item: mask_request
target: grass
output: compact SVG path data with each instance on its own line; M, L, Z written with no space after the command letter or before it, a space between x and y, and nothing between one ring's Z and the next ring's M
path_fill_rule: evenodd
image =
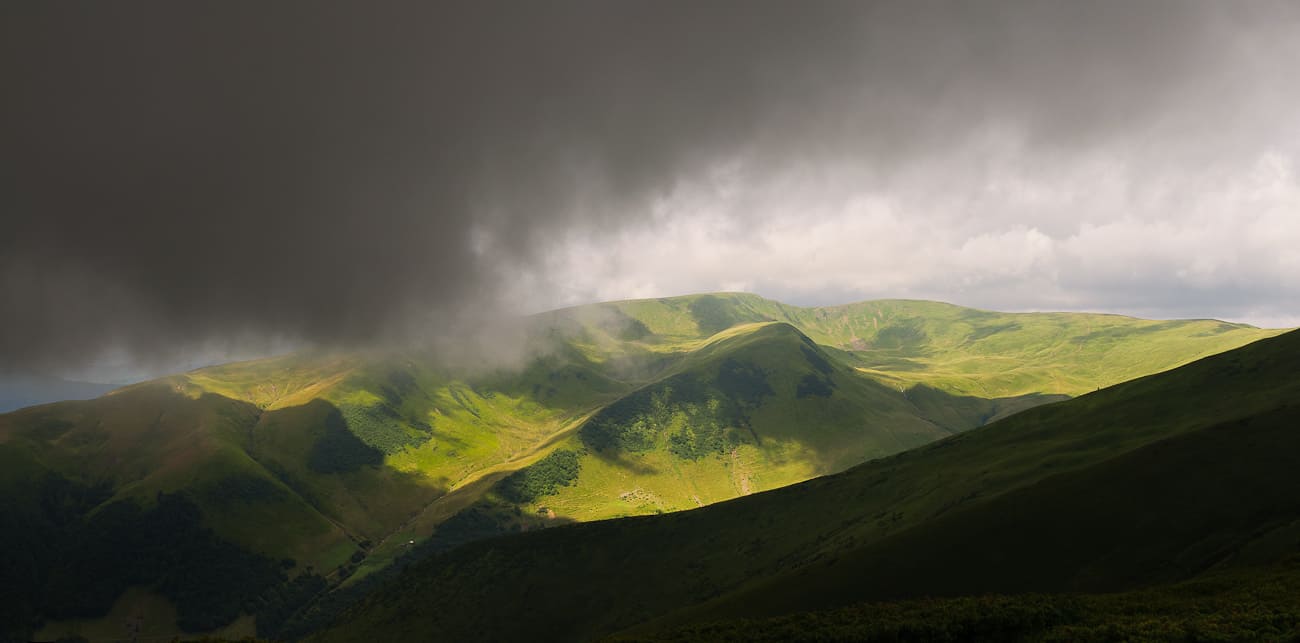
M1234 570L1191 581L1110 594L1045 594L991 595L865 603L832 610L822 610L769 618L737 619L704 624L643 636L613 636L611 641L708 642L746 641L819 642L878 640L903 641L1023 640L1032 641L1228 641L1295 640L1300 637L1300 610L1294 598L1300 594L1300 566L1291 561L1272 568Z
M619 632L635 638L716 621L838 608L860 602L995 593L1119 592L1245 569L1300 550L1300 502L1290 490L1300 486L1300 378L1300 333L1292 333L1063 403L1027 410L994 424L823 478L687 512L573 525L472 544L417 565L350 613L318 640L351 640L363 633L395 640L475 636L507 641L535 637L577 641Z
M51 641L66 637L82 637L91 641L144 640L170 640L183 636L183 631L176 625L177 615L175 607L164 597L144 588L137 587L127 590L104 617L48 623L35 635L34 640ZM239 640L256 634L252 616L245 616L224 627L209 633L214 639Z
M989 403L973 403L938 394L946 402L919 407L905 396L833 363L789 324L769 322L737 326L712 338L681 359L662 381L639 390L645 409L635 405L605 422L617 426L649 421L639 448L599 447L584 440L573 440L567 448L583 451L578 481L528 505L528 511L549 510L568 519L586 520L688 509L836 472L867 459L884 456L978 425ZM673 439L701 428L700 409L743 403L739 410L711 412L712 422L729 437L715 445L683 455ZM830 396L800 395L800 388L809 376L828 382ZM942 408L952 417L930 420L930 410ZM745 386L754 387L751 393L727 394L728 390L742 391Z
M148 501L159 492L186 491L202 508L206 525L231 542L278 559L287 556L345 586L382 569L456 513L502 496L494 486L559 449L578 454L578 479L513 507L527 516L556 516L544 524L685 510L788 485L927 443L1029 407L1164 369L1275 333L1213 321L1151 322L1107 315L990 313L930 302L882 301L827 308L797 308L745 294L717 294L581 306L534 316L532 359L519 369L467 372L446 368L426 354L304 353L208 368L126 388L93 401L52 404L0 417L0 442L70 479L111 485L115 497ZM582 436L584 421L637 395L662 396L672 387L699 400L677 399L640 450L592 448ZM371 449L346 467L312 466L311 454L336 455ZM206 491L250 481L256 492L234 504ZM330 442L323 432L335 412L355 439ZM749 379L763 386L746 394Z
M668 342L707 335L688 313L706 299L712 317L731 319L733 324L779 320L794 325L819 344L831 348L869 375L909 386L923 384L956 394L993 398L1037 393L1079 395L1224 351L1280 332L1211 320L1150 321L1109 314L1067 313L997 313L926 301L880 300L820 308L793 307L744 293L723 293L666 299L597 304L587 308L614 309L639 320ZM595 313L581 308L575 317L591 316Z

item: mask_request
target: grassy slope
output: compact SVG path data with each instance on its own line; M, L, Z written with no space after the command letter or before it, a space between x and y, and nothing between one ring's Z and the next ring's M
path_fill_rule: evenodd
M156 493L183 490L202 508L205 522L224 538L261 554L297 560L299 570L313 568L323 573L352 571L350 560L361 550L374 554L370 566L381 566L396 545L387 538L432 504L474 481L480 473L513 463L609 396L612 383L591 377L579 382L563 378L564 368L518 374L509 382L517 387L541 376L549 389L536 397L482 388L388 357L358 356L322 359L311 355L284 357L207 369L126 388L95 400L44 405L0 417L0 456L85 484L109 484L114 499L129 498L150 506ZM311 455L330 413L340 409L373 407L392 410L377 426L383 431L420 438L411 447L383 456L386 466L359 466L347 471L314 471ZM34 474L0 481L0 492L9 498L25 496ZM390 383L396 373L404 389ZM423 433L409 425L422 423Z
M1189 641L1292 641L1300 639L1300 560L1291 559L1269 568L1251 568L1218 572L1186 582L1107 594L1030 594L916 599L864 603L838 609L803 612L774 617L720 621L642 635L611 636L611 641L707 642L755 642L910 641L1017 640L1078 643L1124 641L1146 642Z
M778 390L788 393L766 402L753 420L762 439L740 445L728 455L685 463L662 448L617 459L590 454L584 456L580 481L528 508L584 520L685 509L834 472L862 461L892 453L1055 399L1041 394L1075 394L1172 367L1276 333L1244 326L1204 320L1155 322L1112 315L992 313L932 302L886 300L826 308L798 308L746 294L724 293L590 305L550 313L547 323L574 328L575 345L594 359L660 365L661 378L705 359L709 351L739 349L734 337L773 320L785 321L819 342L831 361L905 393L909 408L900 409L893 398L838 369L834 379L840 384L832 397L801 401L789 393L804 370L789 368ZM626 341L629 329L640 329L636 343ZM793 365L803 361L788 352L781 357Z
M354 553L366 553L355 577L383 568L442 521L491 494L495 483L557 449L585 450L577 483L524 506L527 512L584 520L685 509L791 483L911 447L1049 399L1019 394L1031 391L1080 392L1115 378L1150 372L1271 333L1212 322L1148 322L1110 316L1002 315L925 302L873 302L826 309L798 309L750 295L720 294L602 304L541 314L534 319L546 349L521 372L481 373L471 377L436 368L421 356L307 353L219 366L132 387L92 401L47 405L0 417L0 446L70 478L89 483L110 481L118 496L150 501L158 491L188 490L203 509L206 521L223 537L276 558L289 557L323 572L352 573ZM773 392L748 414L753 438L706 457L683 459L666 452L663 434L651 450L616 457L585 449L578 434L583 419L626 393L684 373L712 383L726 359L737 359L767 372ZM310 456L336 409L369 447L380 450L383 464L344 471L314 471ZM800 352L800 333L773 320L788 322L821 343L818 352L832 364L830 397L799 398L798 381L816 371ZM687 423L678 413L669 432ZM1095 329L1111 329L1103 342Z
M1300 387L1293 374L1300 351L1291 337L1291 359L1272 363L1223 361L1185 381L1162 382L1169 387L1149 395L1166 397L1166 405L1127 400L1100 411L1125 424L1164 428L1161 439L1132 448L1117 439L1123 450L1100 459L1078 443L1057 448L1073 457L1099 460L1087 468L1069 466L1028 486L1021 485L978 502L933 515L919 525L840 555L831 554L791 575L771 579L701 610L706 616L770 614L855 600L993 592L1062 591L1108 591L1145 584L1177 581L1240 558L1267 560L1300 550L1300 496L1291 492L1300 484L1300 407L1293 404ZM1256 383L1251 391L1222 382L1226 378ZM1123 438L1147 441L1145 431L1130 431ZM1213 398L1197 404L1189 398L1213 390ZM1097 410L1082 416L1083 422L1098 422ZM1190 414L1170 407L1181 404L1195 408Z
M525 464L573 421L637 385L652 382L726 348L727 330L710 346L712 334L738 323L786 320L828 348L833 359L908 391L911 411L839 370L833 378L841 384L830 398L803 401L783 393L756 413L754 423L766 444L741 446L732 457L692 463L685 472L666 460L646 462L638 474L592 457L584 464L595 487L633 492L650 470L648 500L630 508L604 498L585 503L576 492L555 500L560 512L586 519L689 507L742 494L742 478L750 490L766 489L835 470L947 434L916 420L917 414L948 429L963 429L1036 400L1007 401L972 422L981 398L1088 390L1111 380L1159 370L1269 333L1211 322L1148 322L1111 316L1003 315L926 302L882 301L819 309L795 308L750 295L721 294L598 304L541 315L537 322L564 337L563 348L520 374L478 378L477 385L408 359L362 355L300 354L215 367L126 389L96 401L40 407L0 421L0 429L57 420L78 425L67 437L32 447L56 469L83 477L110 476L125 493L148 499L154 492L207 484L228 476L257 476L291 488L290 501L265 505L262 515L286 513L292 519L267 523L214 508L214 526L224 534L272 555L292 557L328 570L352 552L345 540L380 540L436 498L489 472ZM318 476L304 465L323 413L322 400L342 409L392 407L398 417L382 416L411 447L386 454L387 471ZM223 398L247 403L232 419L198 420ZM411 389L392 392L394 373L404 377ZM977 397L954 401L948 394L976 393ZM432 425L433 440L420 432L420 424ZM200 459L213 465L199 470L189 465ZM1028 377L1004 366L1015 361ZM812 425L828 427L823 433L802 430Z
M233 509L216 497L215 484L224 479L259 478L284 494L241 504L229 530L231 536L262 512L278 517L272 524L281 532L257 549L276 557L295 556L309 561L321 554L318 539L329 542L343 535L304 503L283 501L292 494L270 475L241 448L241 443L261 413L251 405L211 394L190 398L182 394L167 380L130 387L92 401L63 403L36 407L0 417L0 447L27 454L44 469L87 484L106 482L115 490L115 498L136 498L148 503L157 492L191 489L197 497L213 499L211 517L222 527L221 516ZM262 541L261 537L248 533L248 541Z
M839 364L789 324L769 322L739 325L710 338L670 369L664 379L643 389L640 394L660 395L670 386L720 391L725 369L739 367L758 374L767 391L747 412L746 427L732 427L734 443L696 458L683 458L671 450L670 435L681 431L694 420L679 407L670 406L649 448L627 451L589 449L577 435L558 446L583 452L578 481L528 506L531 511L550 511L561 517L582 520L682 510L782 486L840 470L863 461L902 451L980 424L985 419L1024 400L997 401L955 397L929 390L919 404L903 393L884 386ZM799 393L802 381L816 377L827 383L826 395ZM714 399L730 401L721 391Z
M251 430L247 451L314 507L349 534L349 542L337 542L332 556L318 567L332 570L356 549L351 543L368 541L374 555L367 569L390 560L405 527L446 494L474 482L486 473L527 460L536 448L623 387L595 374L580 379L566 376L571 365L557 359L552 370L535 366L506 382L493 382L491 378L461 379L412 360L385 356L355 356L350 359L324 361L313 358L306 367L298 367L287 357L242 368L209 369L187 376L188 385L243 396L269 408ZM315 472L307 455L319 437L324 417L337 407L347 414L357 408L364 428L350 415L348 428L358 433L369 427L379 440L396 437L401 447L384 454L382 467L358 467L354 472ZM518 391L544 379L548 388L537 395Z
M574 309L589 318L613 310L641 321L654 332L670 338L691 338L727 324L763 321L783 321L792 324L820 344L837 350L855 366L885 381L906 387L923 384L953 393L992 398L1037 393L1077 395L1163 370L1282 332L1211 320L1152 321L1107 314L1073 313L1005 313L985 311L936 302L905 300L879 300L829 307L805 308L790 306L745 293L720 293L663 299L616 302Z
M108 614L101 618L69 621L49 624L37 633L33 639L40 641L56 641L62 638L74 639L79 636L91 641L150 640L170 640L177 635L175 624L177 617L176 610L166 598L138 587L127 590L114 604ZM214 638L225 640L241 640L255 635L252 616L245 616L228 625L209 634ZM138 632L131 628L139 623Z
M853 464L900 451L1054 399L1041 394L1079 393L1168 368L1276 333L1208 320L1155 322L1112 315L991 313L931 302L881 301L826 308L796 308L748 294L721 294L608 303L557 311L550 322L584 329L576 345L594 355L616 355L626 363L646 354L659 356L662 377L707 360L711 351L747 350L736 338L771 320L784 320L823 344L819 350L837 365L835 393L829 398L797 399L794 381L808 372L801 357L775 343L762 349L780 356L756 361L783 372L776 399L767 400L752 420L760 439L739 444L731 453L688 463L674 457L664 448L615 458L584 455L580 481L527 508L585 520L686 509L839 471ZM897 397L850 375L841 365L906 394L906 408L900 408ZM633 347L617 339L636 324L646 335ZM689 356L677 364L666 357L684 353Z
M442 498L385 543L398 546L378 549L347 584L388 564L394 555L405 553L409 542L433 531L435 538L422 548L438 550L472 539L555 524L687 509L774 488L845 468L866 459L887 455L976 426L984 420L1037 401L1025 399L995 400L953 396L932 390L896 391L843 366L789 324L769 322L737 325L703 341L685 341L693 349L661 368L658 378L601 411L589 423L577 422L520 464L534 464L549 454L574 454L577 473L538 497L516 498L501 488L512 480L511 469L495 468L479 479L482 486ZM645 422L654 427L646 442L633 449L608 448L592 443L585 429L608 415L617 415L616 427ZM671 440L712 421L727 434L728 441L690 455L675 451ZM700 412L714 405L724 410L738 401L744 404L743 418ZM468 508L477 519L451 521L445 529L439 523ZM826 386L816 393L799 392L810 377ZM638 398L630 414L619 406ZM759 393L746 402L746 387Z
M320 640L355 640L362 634L400 640L446 636L582 639L658 619L640 633L694 622L829 607L857 601L929 594L1116 589L1178 579L1219 567L1272 560L1300 546L1300 498L1290 491L1300 487L1300 409L1293 405L1300 391L1300 333L1292 333L1061 404L1026 411L998 423L832 476L695 511L571 526L471 545L418 566L369 600Z

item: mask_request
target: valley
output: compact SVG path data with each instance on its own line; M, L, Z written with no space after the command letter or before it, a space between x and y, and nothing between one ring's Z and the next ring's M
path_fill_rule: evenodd
M1300 480L1300 410L1297 406L1300 335L1294 332L1062 403L1025 411L1004 420L833 475L693 511L575 525L476 543L414 565L313 641L355 640L363 632L401 641L431 637L578 640L794 640L848 640L869 634L901 640L1044 637L1048 640L1168 639L1285 639L1300 630L1294 599L1300 550L1300 503L1290 491ZM509 606L511 618L503 618L490 606Z
M129 524L104 533L96 518L110 505L148 508L170 496L192 505L209 537L243 552L239 569L263 569L248 596L219 610L185 600L184 582L163 595L178 607L180 622L223 624L253 615L259 636L298 635L323 624L335 610L380 586L403 565L483 538L614 518L668 514L771 491L914 450L1035 407L1185 364L1278 333L1209 320L1157 322L1114 316L1064 313L994 313L929 302L889 300L826 308L799 308L745 294L721 294L607 303L543 313L527 320L527 340L517 366L449 367L429 353L307 353L213 367L131 386L94 400L32 407L0 417L0 454L25 474L5 482L6 501L26 508L8 513L11 532L73 528L67 548L88 538L113 541ZM127 588L163 582L119 573L100 593L51 612L52 595L14 604L27 622L103 614ZM30 486L34 480L93 491L85 502L56 515L25 502L51 493ZM771 520L799 520L797 511L774 510ZM21 554L33 546L17 538L7 548ZM279 571L257 560L283 561Z

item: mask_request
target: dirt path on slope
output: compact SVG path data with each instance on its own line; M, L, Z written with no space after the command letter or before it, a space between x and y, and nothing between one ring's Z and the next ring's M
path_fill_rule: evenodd
M738 448L734 447L731 451L731 458L733 478L742 495L750 495L752 492L752 487L749 472L744 466L738 454Z

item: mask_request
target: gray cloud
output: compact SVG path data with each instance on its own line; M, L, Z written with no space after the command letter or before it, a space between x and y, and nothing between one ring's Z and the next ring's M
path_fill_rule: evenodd
M506 308L541 307L592 297L717 287L740 281L798 298L821 293L961 295L962 289L1023 288L1021 275L1063 270L1048 298L1086 306L1107 282L1074 276L1092 260L1081 224L1121 221L1152 182L1211 190L1197 180L1220 175L1227 186L1268 152L1288 162L1296 157L1297 6L1284 3L657 2L656 3L8 3L3 10L2 203L5 235L0 238L0 360L13 364L72 363L110 348L145 355L235 337L354 343L439 333ZM757 248L792 274L809 248L850 257L845 240L827 247L837 224L847 231L916 237L857 239L869 252L907 265L881 263L879 289L841 278L848 259L802 275L770 273ZM980 238L1013 240L1031 230L1048 239L1045 259L953 282L945 273L984 253L1001 259L1007 248ZM692 238L703 244L711 234L717 256L750 258L748 278L734 266L716 267L707 244L690 256L646 241ZM792 227L827 234L800 247L773 235ZM1178 204L1162 196L1158 208L1137 215L1158 221Z

